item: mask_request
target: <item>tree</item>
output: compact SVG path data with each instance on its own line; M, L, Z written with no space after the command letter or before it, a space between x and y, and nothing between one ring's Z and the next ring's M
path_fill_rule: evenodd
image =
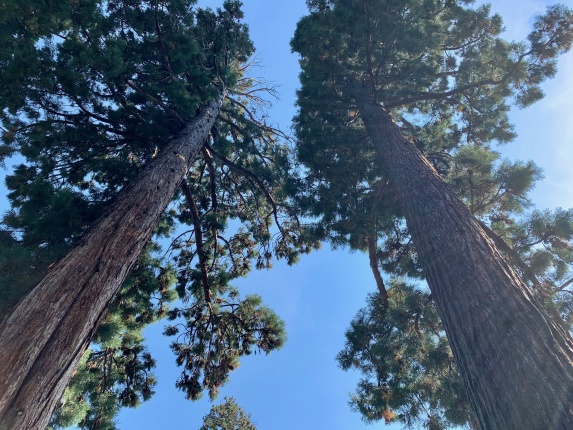
M359 311L346 332L346 345L336 358L343 370L358 369L362 377L350 402L352 409L360 412L366 421L386 420L403 422L407 427L425 427L435 429L454 428L463 424L472 428L478 428L441 323L437 315L433 299L425 284L419 281L414 283L400 279L400 267L410 267L414 265L407 256L401 256L401 265L385 263L385 272L395 274L387 287L387 303L379 292L369 295L365 308ZM503 253L528 281L532 293L542 300L553 300L568 330L571 326L571 294L569 288L572 272L572 242L573 210L520 212L528 206L524 191L539 172L531 163L499 162L499 155L486 148L462 147L448 159L449 168L445 179L475 216L484 217L492 226L482 225ZM379 261L386 261L391 250L382 249L378 251Z
M242 408L238 405L233 397L229 398L225 397L224 403L212 407L210 411L203 419L203 425L199 430L256 430L256 427L252 424L250 415L244 412Z
M521 270L497 248L487 231L439 176L439 171L448 170L448 155L461 145L486 146L492 141L509 141L515 136L506 116L508 110L507 99L512 97L523 107L542 97L539 84L554 73L556 56L571 47L572 13L561 6L549 8L547 14L538 18L526 43L508 43L500 39L501 18L490 15L487 5L474 10L463 6L468 2L310 1L311 14L300 21L291 46L301 54L302 87L298 95L300 111L295 120L299 140L298 157L309 170L301 202L308 214L322 217L314 233L364 250L378 235L387 239L386 256L399 262L404 273L424 272L477 419L483 428L566 428L572 426L571 393L571 340L552 307L531 293L530 286L516 273ZM377 281L383 308L388 306L388 293L380 277Z
M3 374L1 428L44 428L99 324L107 318L95 337L101 348L89 352L76 376L80 383L90 371L89 384L75 392L80 399L89 391L102 395L87 402L86 425L99 425L110 420L117 405L133 405L149 396L154 382L145 375L154 362L144 350L135 330L168 312L164 305L173 298L168 289L176 280L178 293L190 307L172 310L170 318L186 317L185 332L172 345L184 370L178 385L193 399L206 387L214 395L240 357L254 348L268 352L281 346L284 341L283 323L254 296L241 300L228 281L247 272L261 250L294 260L303 243L281 219L283 208L273 197L272 178L283 173L274 168L282 158L271 128L257 121L242 99L257 99L256 92L241 93L253 83L243 76L242 66L252 51L238 2L229 0L217 13L207 10L192 11L190 1L150 2L83 2L48 11L39 26L10 13L7 38L17 33L23 48L3 62L3 154L21 153L31 164L20 166L10 180L15 210L4 221L23 230L9 236L9 245L29 244L32 259L46 247L57 253L72 249L48 270L46 277L2 320L0 354L12 371ZM176 268L150 263L148 253L140 259L131 279L114 298L181 183L185 209L166 211L164 233L175 219L193 226L186 241L174 241ZM61 197L71 208L64 219L74 219L73 211L83 216L64 233L46 232L34 237L46 220L44 207L37 224L30 223L30 209L50 196ZM227 240L221 232L228 217L243 217L249 227ZM196 155L203 151L195 185L184 180ZM270 231L272 217L283 224L272 246ZM29 2L33 17L46 6L41 2ZM227 183L217 192L217 168ZM158 306L149 305L154 290L159 292ZM237 210L229 210L236 198L246 203ZM264 255L260 264L265 267L271 256ZM213 145L204 145L211 132ZM115 300L116 310L105 315ZM192 195L209 188L208 195ZM241 141L245 150L232 146ZM219 116L222 103L226 115Z

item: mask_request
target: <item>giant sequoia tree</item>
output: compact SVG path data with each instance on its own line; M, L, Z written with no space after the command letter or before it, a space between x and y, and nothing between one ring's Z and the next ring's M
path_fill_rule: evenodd
M255 260L258 267L268 267L272 253L292 261L304 246L296 231L297 221L280 200L279 178L289 170L284 149L277 143L277 133L249 109L249 103L261 101L254 81L245 76L244 64L252 50L238 1L227 1L221 11L193 10L194 1L84 1L57 6L42 1L4 4L6 21L2 31L2 97L3 155L18 154L26 160L8 180L13 209L4 220L2 265L13 279L18 262L35 268L12 295L16 297L47 270L39 284L3 319L0 328L0 355L7 370L1 374L0 428L44 428L94 334L97 346L87 353L55 419L55 425L78 423L87 427L110 426L116 407L134 405L153 394L152 359L142 346L140 330L146 324L164 315L177 322L165 334L177 336L172 347L183 370L177 385L193 400L206 388L213 397L241 356L256 348L267 352L282 345L285 337L281 321L255 297L240 298L228 281L247 272ZM152 255L151 233L166 234L178 225L189 226L170 244L167 264ZM181 308L169 310L166 304L173 299L173 286L184 302ZM234 235L225 227L230 217L244 224ZM273 221L279 230L275 237L269 232ZM51 258L64 256L48 268Z
M322 217L314 233L370 252L373 268L380 261L405 274L423 272L467 389L469 400L482 428L570 428L573 424L573 356L572 341L546 297L532 292L532 277L517 258L511 259L495 231L480 223L473 215L504 215L494 207L479 207L479 196L470 194L467 208L440 176L451 169L449 157L463 145L480 149L495 141L504 142L515 137L507 118L509 98L524 107L543 96L538 84L555 72L555 58L570 47L572 34L572 12L558 5L539 18L526 42L511 44L500 39L501 19L489 14L489 7L467 8L468 1L308 1L312 13L300 21L291 46L302 56L301 88L297 97L300 111L295 120L299 140L298 157L309 168L300 202L309 215ZM521 191L509 189L500 203L519 201L529 186L522 182ZM391 299L378 273L379 303L384 310ZM381 235L385 242L381 252L376 252L376 242ZM469 171L468 188L472 189L473 173Z

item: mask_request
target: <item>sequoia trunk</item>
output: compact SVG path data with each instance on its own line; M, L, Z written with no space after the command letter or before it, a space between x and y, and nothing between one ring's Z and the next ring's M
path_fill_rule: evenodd
M155 226L188 171L190 165L204 144L219 112L222 101L221 97L203 108L178 137L168 144L150 164L143 169L129 186L120 193L116 201L105 214L68 254L55 264L41 282L26 296L0 325L0 430L44 429L80 359L118 290L150 237Z
M360 111L361 118L373 142L390 181L397 193L434 299L471 400L473 408L483 429L506 430L573 429L573 341L559 322L551 319L546 311L531 294L526 285L504 259L472 215L425 158L403 135L384 108L373 101L367 89L353 80L349 85Z

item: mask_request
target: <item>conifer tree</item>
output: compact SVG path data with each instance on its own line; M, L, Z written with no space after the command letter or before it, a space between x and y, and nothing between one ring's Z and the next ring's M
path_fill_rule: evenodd
M319 218L314 234L369 252L379 291L375 300L384 312L396 303L400 289L389 293L378 270L378 263L400 275L422 275L427 279L435 306L442 322L477 420L483 428L567 428L573 425L572 397L572 341L555 311L538 289L532 293L533 281L526 268L504 248L491 227L479 222L474 216L496 218L496 206L483 205L470 194L465 206L440 176L452 171L452 187L456 186L450 158L462 147L487 149L491 142L507 142L515 136L507 117L510 97L520 106L527 106L543 96L538 84L555 73L556 56L570 48L572 33L572 12L561 6L550 7L545 15L538 18L526 42L508 43L499 37L502 27L500 16L490 16L488 5L471 10L465 1L308 1L311 14L300 21L291 46L301 55L301 89L298 95L299 113L294 121L298 137L298 158L308 170L308 176L300 181L300 204L307 214ZM533 165L499 169L499 175L511 175L522 191L500 187L506 196L497 202L517 210L536 173ZM390 420L394 412L381 400L376 415ZM465 186L473 190L476 182L468 169ZM386 392L381 380L376 394ZM376 250L380 237L384 241L381 250Z
M30 288L46 267L45 278L3 319L0 328L0 355L9 372L2 373L0 428L44 428L93 336L97 346L86 353L53 423L57 426L80 422L83 427L110 425L119 406L133 406L153 394L152 359L143 347L140 332L145 325L163 316L185 319L167 330L167 335L180 333L172 346L183 371L177 385L193 400L205 389L214 397L243 354L279 348L285 340L283 323L255 297L241 298L228 281L249 272L252 262L267 268L273 253L292 262L307 249L297 231L297 219L281 201L280 179L289 169L284 149L277 141L277 132L251 111L247 103L263 102L243 67L253 50L238 2L228 0L218 12L192 8L194 1L179 0L146 2L124 0L107 2L82 1L60 6L31 1L14 8L25 8L30 20L9 12L2 42L14 52L2 61L3 155L19 154L27 159L8 180L13 209L4 220L7 255L5 267L13 267L18 254L30 265L39 264L32 278L23 282L15 297ZM166 263L155 258L156 247L149 241L154 231L163 236L179 224L191 226L171 242ZM244 226L229 236L225 223L230 219L240 219ZM167 309L176 292L183 301L184 308ZM64 202L61 219L50 211ZM274 220L279 225L276 237L269 232ZM61 259L46 269L55 256Z
M210 411L203 419L203 426L198 430L256 430L256 428L252 422L249 414L245 413L243 409L238 405L233 397L229 398L225 397L224 403L212 407Z

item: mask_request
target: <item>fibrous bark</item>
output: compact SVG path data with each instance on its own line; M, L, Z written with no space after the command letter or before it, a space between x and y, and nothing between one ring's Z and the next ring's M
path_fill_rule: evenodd
M477 417L484 430L573 429L573 340L558 321L553 320L498 250L477 221L416 147L405 138L384 107L374 102L368 90L356 81L349 81L348 86L358 106L363 123L376 148L385 173L396 191L424 269L426 277Z
M119 195L115 202L106 213L69 253L54 265L43 279L0 324L0 426L1 430L44 429L79 361L118 290L149 239L161 215L171 200L197 154L205 143L219 113L222 100L222 96L200 110L179 136L167 145L136 177Z

